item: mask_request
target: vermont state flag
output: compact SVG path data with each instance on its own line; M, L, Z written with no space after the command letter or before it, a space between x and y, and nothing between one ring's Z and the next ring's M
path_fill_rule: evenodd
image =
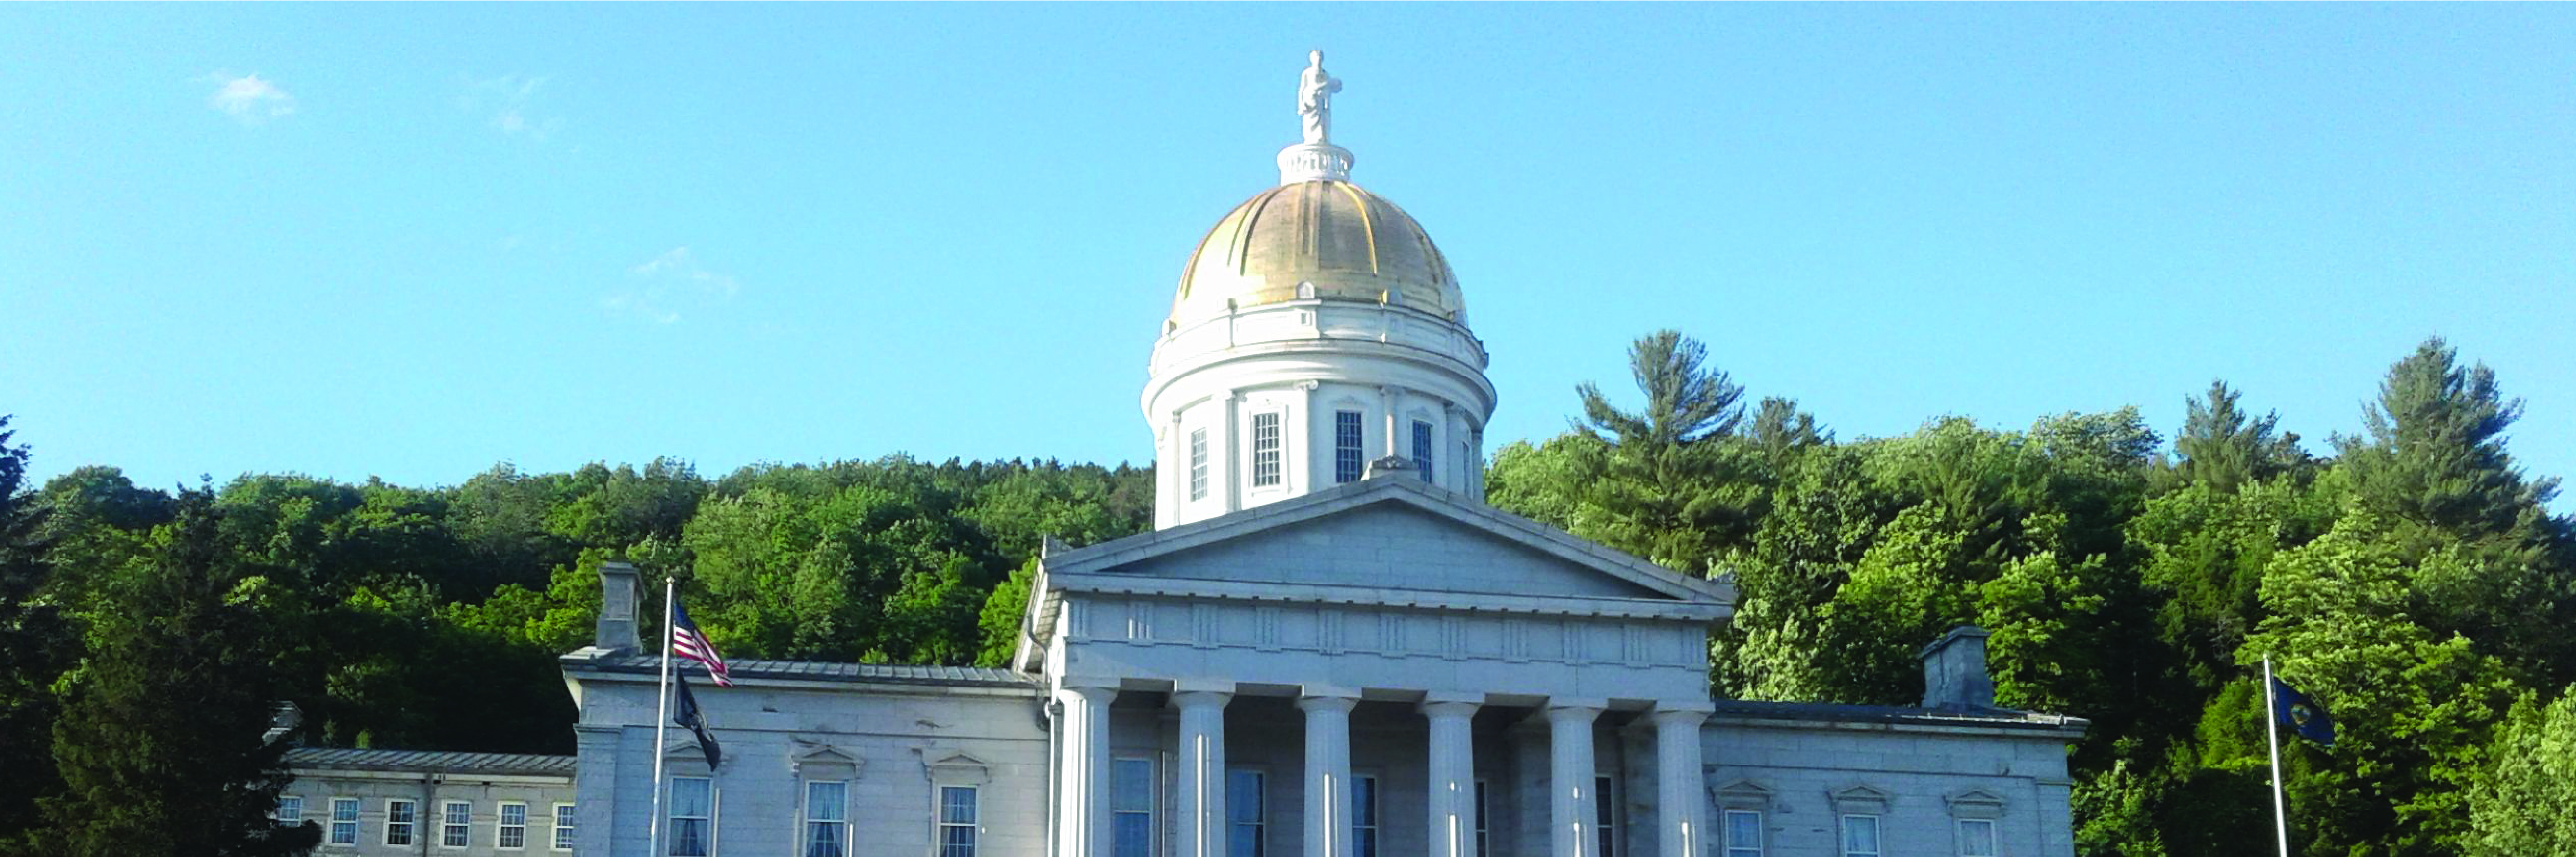
M2307 696L2274 677L2272 681L2274 714L2276 721L2296 734L2329 748L2333 745L2334 733L2333 721L2324 709Z

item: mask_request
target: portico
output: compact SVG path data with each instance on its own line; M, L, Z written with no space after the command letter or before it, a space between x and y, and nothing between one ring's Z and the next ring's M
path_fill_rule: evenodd
M1405 478L1365 480L1237 514L1044 558L1034 589L1022 667L1047 674L1061 708L1059 784L1067 798L1057 857L1128 857L1138 852L1176 857L1379 857L1391 843L1433 857L1626 857L1606 850L1695 857L1701 800L1655 801L1653 830L1620 830L1629 814L1601 786L1650 776L1651 795L1697 795L1700 779L1699 725L1707 715L1705 629L1729 610L1725 588L1608 552ZM1149 822L1167 848L1118 842L1116 804L1074 794L1137 793L1140 785L1099 780L1122 753L1156 761L1151 791L1169 794L1171 823ZM1260 771L1262 813L1232 807L1254 775ZM1311 542L1346 547L1293 558L1269 553ZM1129 809L1127 837L1149 812ZM1277 825L1294 814L1293 839Z

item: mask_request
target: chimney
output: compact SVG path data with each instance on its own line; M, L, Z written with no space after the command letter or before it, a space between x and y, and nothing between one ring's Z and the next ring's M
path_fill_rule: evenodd
M1925 687L1922 707L1942 711L1974 711L1995 709L1993 684L1986 670L1985 651L1988 632L1972 626L1959 626L1922 650Z
M641 647L637 617L640 599L640 574L634 566L621 560L607 560L600 565L600 575L603 593L593 647L613 653L640 653Z
M1410 460L1402 456L1389 455L1369 462L1364 472L1363 479L1375 479L1392 474L1411 474L1415 468Z
M273 703L270 724L263 736L263 743L272 743L284 740L292 746L301 744L300 738L304 717L299 705L294 702L281 700Z

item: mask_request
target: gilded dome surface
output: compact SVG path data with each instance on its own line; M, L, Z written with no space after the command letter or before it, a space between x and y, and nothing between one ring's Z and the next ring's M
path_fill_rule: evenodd
M1169 321L1184 325L1226 313L1228 300L1239 308L1301 299L1300 284L1312 283L1314 298L1405 305L1464 323L1463 302L1450 267L1421 226L1395 204L1343 180L1294 181L1262 192L1229 211L1197 246L1180 280Z

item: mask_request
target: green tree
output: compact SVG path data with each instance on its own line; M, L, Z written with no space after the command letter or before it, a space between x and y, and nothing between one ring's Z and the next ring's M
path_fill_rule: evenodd
M25 481L29 455L27 447L10 445L9 416L0 415L0 771L9 772L0 778L0 845L35 825L39 798L60 788L60 778L48 745L58 706L50 686L77 657L79 641L59 607L37 600L37 594L51 582L52 568L43 536L48 516Z
M1576 532L1691 574L1705 574L1718 553L1748 537L1768 488L1746 475L1751 451L1726 444L1743 424L1742 388L1723 371L1707 365L1705 346L1672 330L1661 330L1639 339L1629 351L1632 379L1646 400L1637 411L1621 410L1591 382L1577 387L1584 415L1578 431L1607 447L1596 472L1583 473L1589 502L1600 514L1578 521Z
M123 857L127 855L278 855L308 852L318 838L317 827L282 828L269 817L287 777L281 762L286 745L262 737L282 681L266 657L273 641L261 606L281 594L268 572L227 547L222 534L224 512L204 490L181 495L175 521L157 531L155 556L102 587L110 608L97 611L89 629L90 655L73 680L52 743L67 788L42 802L47 828L40 836L39 848L75 857Z
M2232 493L2242 486L2285 473L2305 460L2295 433L2279 432L2276 411L2254 416L2240 406L2241 392L2231 388L2223 381L2213 381L2204 396L2186 396L2187 412L2185 424L2173 443L2178 460L2173 473L2180 483L2205 485L2220 493Z
M2543 706L2527 695L2516 703L2489 752L2491 762L2469 799L2471 831L2464 852L2472 857L2522 857L2545 854L2576 854L2576 760L2576 686L2561 690L2556 702Z

